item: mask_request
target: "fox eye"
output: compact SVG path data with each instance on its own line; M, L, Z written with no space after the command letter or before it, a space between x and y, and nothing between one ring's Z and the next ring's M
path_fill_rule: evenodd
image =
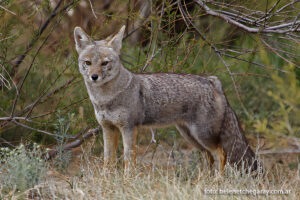
M109 62L110 61L105 61L100 64L103 66L104 66L108 64Z
M91 61L85 61L85 64L89 66L90 64L91 66Z

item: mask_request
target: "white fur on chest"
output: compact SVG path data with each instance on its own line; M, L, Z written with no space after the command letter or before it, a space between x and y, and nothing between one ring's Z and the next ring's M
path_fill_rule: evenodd
M117 126L124 125L128 119L127 113L125 109L119 109L112 111L95 109L95 115L97 120L99 124L101 124L109 122L114 125Z

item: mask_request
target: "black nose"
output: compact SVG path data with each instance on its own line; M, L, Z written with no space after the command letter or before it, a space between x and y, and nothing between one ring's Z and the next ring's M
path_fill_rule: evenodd
M92 80L96 81L98 79L98 75L96 74L94 74L91 76Z

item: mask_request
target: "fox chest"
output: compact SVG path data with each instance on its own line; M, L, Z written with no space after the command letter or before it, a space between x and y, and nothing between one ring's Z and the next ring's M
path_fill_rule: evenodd
M112 124L116 126L122 126L125 122L126 124L127 119L126 115L123 113L127 113L123 110L121 109L111 111L107 110L96 110L95 108L95 114L96 118L99 123L99 124L103 124L107 123Z

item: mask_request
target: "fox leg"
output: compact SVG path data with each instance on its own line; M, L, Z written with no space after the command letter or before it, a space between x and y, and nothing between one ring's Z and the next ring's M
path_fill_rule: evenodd
M221 145L217 145L219 146L217 148L213 149L210 151L211 155L213 158L214 162L214 166L215 170L219 171L222 175L223 173L226 162L226 154L223 149Z
M202 139L200 144L200 142L196 140L195 134L192 134L191 129L193 127L189 127L183 124L175 124L177 129L184 138L189 142L196 147L201 150L206 150L207 161L208 160L211 167L213 166L215 170L221 171L219 172L222 173L226 162L226 155L221 146L215 144L212 139L207 139L205 143ZM199 132L199 131L200 130L196 131Z
M214 171L218 171L221 174L223 174L224 167L226 163L226 155L221 145L219 144L214 143L213 140L207 140L203 141L204 140L200 141L203 142L203 146L206 148L207 152L207 156L210 162L210 163L213 167Z
M197 148L201 150L205 150L206 149L199 144L199 143L192 134L188 126L187 126L183 124L178 124L180 123L176 124L176 127L179 132L180 132L181 136L191 144Z
M137 132L136 128L128 129L130 128L122 128L121 131L123 140L124 152L124 163L125 173L129 173L131 168L134 168L136 165L136 146Z
M214 164L214 159L212 155L209 151L206 151L206 157L208 162L209 162L211 168Z
M116 154L118 142L118 140L120 133L117 127L110 125L106 126L102 126L103 130L104 148L104 165L105 167L109 167L116 164Z
M226 160L226 155L220 143L219 142L218 135L216 134L212 134L210 130L208 129L203 128L203 126L201 126L192 124L188 126L191 133L191 136L196 139L196 140L207 152L208 158L213 166L214 170L219 171L222 175Z

